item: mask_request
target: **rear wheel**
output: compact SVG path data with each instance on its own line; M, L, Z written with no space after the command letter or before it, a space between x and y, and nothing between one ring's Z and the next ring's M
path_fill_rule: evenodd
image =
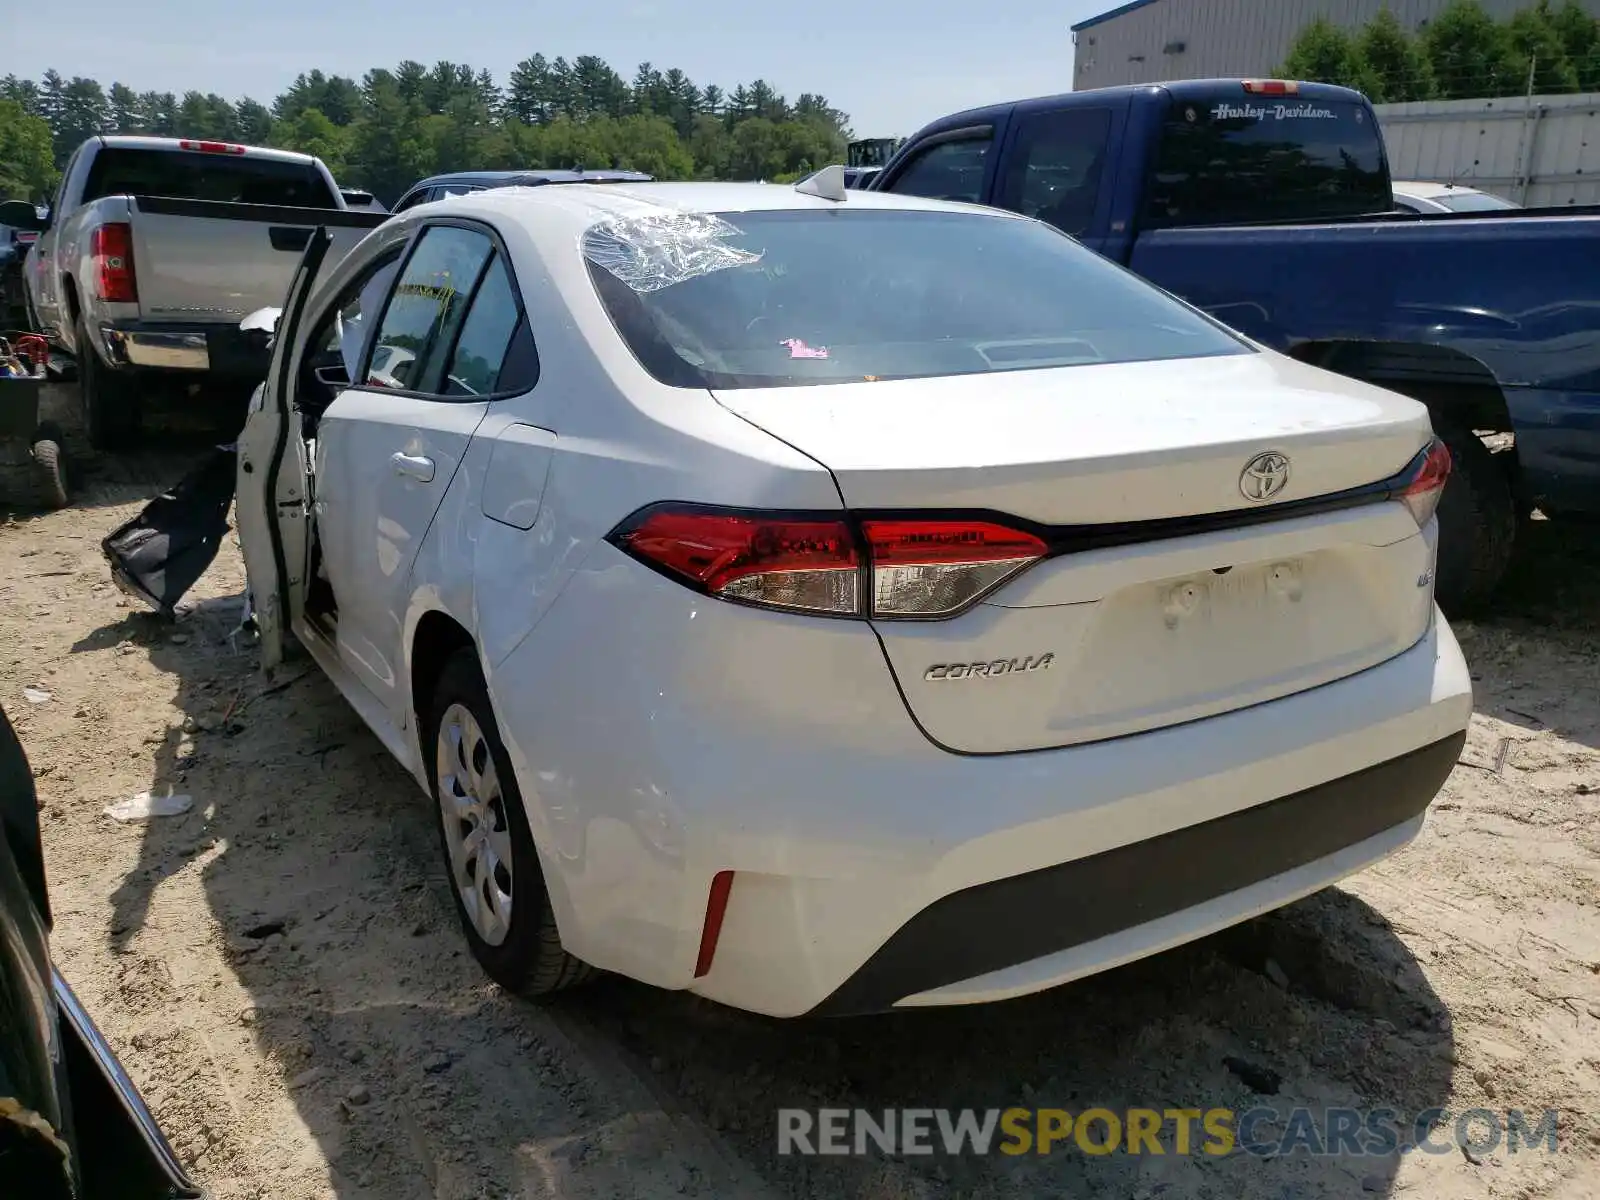
M1485 606L1502 580L1511 559L1517 527L1517 507L1511 483L1503 466L1471 429L1436 415L1433 422L1438 436L1446 443L1452 458L1452 471L1438 506L1439 533L1436 596L1441 607L1451 616L1468 616Z
M93 345L81 314L75 318L75 346L82 407L82 418L87 439L95 449L109 451L123 448L137 439L142 417L139 397L134 381L125 375L114 372L105 367Z
M562 946L516 781L498 731L481 671L472 650L461 650L446 663L435 691L425 752L429 754L430 782L438 809L441 846L456 908L472 953L489 976L508 989L530 996L552 993L585 981L595 970L566 952Z

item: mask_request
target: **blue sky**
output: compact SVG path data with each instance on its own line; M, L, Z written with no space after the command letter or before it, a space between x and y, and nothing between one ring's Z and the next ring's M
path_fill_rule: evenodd
M549 57L596 53L629 79L640 61L683 69L698 83L725 87L762 76L790 98L804 90L820 92L849 113L859 136L904 135L943 113L987 102L1071 90L1071 24L1114 6L1119 0L966 0L812 0L788 5L737 0L586 0L558 4L531 0L373 0L347 5L324 0L64 0L73 20L46 34L48 2L26 25L28 36L0 40L0 72L36 77L46 68L148 90L196 90L269 101L300 71L314 67L359 78L366 69L413 58L428 64L442 58L488 68L502 84L516 62L538 51ZM16 16L26 0L0 0Z

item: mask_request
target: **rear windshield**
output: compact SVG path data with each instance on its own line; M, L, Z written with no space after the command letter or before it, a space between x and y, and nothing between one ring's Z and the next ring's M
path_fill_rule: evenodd
M207 152L123 147L101 149L91 165L84 196L85 202L111 195L131 194L214 201L319 208L339 208L338 201L322 174L311 164Z
M1518 205L1494 195L1486 193L1470 192L1450 192L1433 197L1436 201L1452 211L1464 212L1516 209Z
M582 245L593 281L618 330L647 370L669 385L729 389L958 375L1021 369L1249 353L1247 346L1211 320L1044 224L995 214L896 210L850 210L847 203L831 210L785 210L729 214L679 213L606 221L588 230Z
M1151 227L1301 220L1380 213L1392 210L1392 195L1384 164L1379 129L1365 105L1354 102L1306 100L1296 96L1243 96L1238 99L1187 102L1176 98L1168 110L1146 195L1145 225Z

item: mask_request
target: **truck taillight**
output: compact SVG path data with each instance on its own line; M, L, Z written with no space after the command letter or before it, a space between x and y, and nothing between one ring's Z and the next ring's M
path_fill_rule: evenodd
M856 528L844 517L815 517L667 505L647 509L620 525L608 539L627 553L664 574L715 597L766 607L819 614L896 619L926 619L954 616L1047 553L1045 542L1031 534L987 521L925 517L909 519L866 519Z
M1398 497L1411 512L1419 527L1424 527L1434 515L1451 471L1452 463L1450 452L1442 440L1435 439L1424 452L1410 478L1398 492Z
M1268 95L1291 95L1298 94L1299 84L1293 81L1273 80L1243 80L1242 85L1246 93Z
M217 141L199 140L179 140L180 149L210 153L236 155L243 155L247 151L245 146Z
M95 227L91 239L91 253L97 275L99 299L109 302L132 303L138 300L130 224L121 222L112 222Z

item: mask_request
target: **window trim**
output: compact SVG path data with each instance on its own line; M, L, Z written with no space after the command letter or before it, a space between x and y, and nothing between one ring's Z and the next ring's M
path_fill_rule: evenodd
M496 229L484 222L449 215L420 222L404 246L395 279L379 310L379 316L363 346L358 365L359 384L353 381L349 388L378 395L425 400L443 404L468 404L504 399L528 394L536 388L542 375L537 341L534 337L520 283L506 245ZM467 312L452 336L446 351L446 367L453 358L458 341L489 268L498 256L506 271L519 318L513 326L512 339L520 327L526 327L526 336L533 342L535 371L533 386L472 396L451 396L417 390L373 387L366 383L370 359L396 288L427 231L438 227L455 227L486 235L491 243L491 253L477 273L467 298Z
M930 135L910 146L903 163L895 167L892 176L874 181L875 186L870 190L894 193L898 183L909 170L940 146L950 143L969 141L986 141L992 154L996 150L1000 132L994 123L987 122L946 130ZM983 203L983 196L991 190L988 185L993 171L993 157L986 156L978 203ZM890 167L886 166L880 172L887 176Z

